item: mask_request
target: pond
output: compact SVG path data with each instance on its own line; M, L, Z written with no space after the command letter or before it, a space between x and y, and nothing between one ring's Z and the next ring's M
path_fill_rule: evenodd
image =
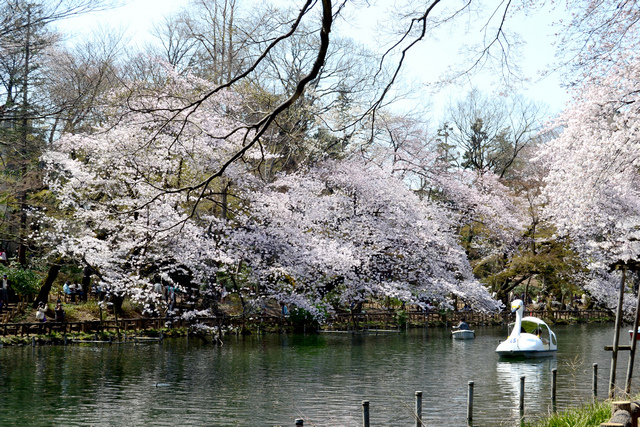
M340 333L293 335L227 336L223 346L207 344L197 339L167 339L161 344L144 344L5 347L0 349L0 425L29 426L172 426L181 425L232 426L293 426L295 418L303 418L306 426L362 426L362 400L370 401L371 426L413 425L414 391L423 391L423 415L426 425L466 425L467 382L474 381L474 426L517 425L520 376L525 375L525 417L532 419L551 411L551 369L558 368L557 404L559 411L569 406L591 401L592 365L598 363L599 399L606 398L611 354L602 349L613 341L613 324L554 326L559 342L558 356L541 360L512 362L499 359L494 351L499 341L507 336L506 327L478 327L476 340L452 340L445 328L431 328L364 336ZM621 352L616 382L624 384L629 353ZM623 328L622 343L628 343L627 328ZM638 392L638 378L631 392Z

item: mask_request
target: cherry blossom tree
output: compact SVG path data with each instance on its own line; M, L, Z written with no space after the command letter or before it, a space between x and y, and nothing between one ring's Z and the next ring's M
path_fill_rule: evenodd
M439 201L444 206L449 217L473 266L482 272L475 276L493 283L486 271L488 265L492 265L490 276L499 275L508 270L508 262L527 239L525 232L530 225L530 221L526 214L524 201L495 174L490 171L469 170L455 167L456 152L443 151L443 144L438 135L433 135L425 124L409 117L381 116L379 121L382 125L375 142L359 152L367 162L375 163L403 181L423 199ZM500 298L506 297L511 288L527 278L519 273L515 281L513 277L492 286Z
M191 86L188 90L172 76L168 80L173 87L165 94L166 82L163 75L148 75L144 86L130 85L131 92L120 92L121 101L105 111L105 117L115 117L117 122L111 122L99 133L64 138L46 158L52 166L49 184L74 211L76 222L59 225L88 230L81 224L89 224L92 233L98 236L96 225L102 223L95 218L80 221L78 206L90 212L98 210L97 205L106 205L103 212L118 216L106 230L119 230L118 235L143 236L141 230L124 231L116 228L124 223L119 217L130 216L135 221L142 219L157 226L143 235L171 241L161 232L170 228L171 221L185 229L192 225L211 231L215 229L213 212L218 202L214 197L218 178L240 178L241 162L254 156L262 161L265 155L258 150L268 141L269 130L303 97L306 89L313 88L327 60L334 20L342 16L347 3L319 2L305 2L297 14L289 18L272 37L262 42L262 50L215 86L186 76ZM315 27L319 35L314 56L297 72L284 93L264 110L248 113L233 108L234 103L224 100L261 70L277 49L292 40L297 33L309 31L312 35ZM383 75L384 64L379 68L372 81L385 80L378 95L368 108L363 108L358 117L375 116L389 99L391 86L397 83L405 55L431 32L469 8L445 9L442 1L422 5L405 16L406 30L400 32L400 41L389 49L382 61L397 61L397 68L388 76ZM96 176L100 169L94 165L83 171L72 170L79 164L96 162L109 157L124 163L125 179L108 180L112 175L107 170ZM152 221L151 212L163 211L173 206L173 214L164 213ZM147 245L145 249L135 250L131 247L124 251L129 254L148 253ZM93 177L99 177L104 181L95 189L88 182L98 182ZM104 153L104 144L107 140L114 151ZM468 186L473 177L462 177L459 181ZM447 187L434 179L439 191ZM204 144L201 140L215 140L216 144ZM313 25L305 26L311 17L316 20ZM502 33L500 27L496 32L498 41ZM81 246L79 242L61 248ZM463 194L458 190L453 190L451 195ZM128 265L120 271L134 270ZM318 22L316 14L322 14L322 19ZM494 226L494 221L487 221L488 226ZM476 208L473 201L466 206ZM86 175L86 180L74 180Z
M29 220L28 211L45 204L39 196L42 186L42 179L38 165L38 159L47 142L46 134L52 132L49 126L54 117L65 114L74 108L67 102L61 103L52 102L51 89L53 70L59 62L54 52L58 51L62 37L55 29L55 25L64 19L76 17L82 14L111 8L114 2L107 0L63 0L45 1L1 0L0 5L0 96L2 104L0 108L0 173L4 176L0 185L0 245L9 252L16 250L18 263L24 268L28 265L29 256L41 256L40 248L34 245L28 236L33 225Z
M607 65L607 72L592 75L576 93L572 103L554 125L564 128L562 133L543 150L540 156L550 170L546 179L547 213L554 223L560 236L568 236L595 275L589 286L592 293L602 295L614 293L616 288L606 285L613 283L606 272L614 265L632 266L637 263L640 253L640 192L640 176L638 172L638 156L640 152L638 107L640 103L639 92L640 62L635 55L612 66Z
M366 165L360 160L353 159L339 162L329 161L317 167L282 176L265 188L253 193L250 199L252 208L239 229L230 238L235 242L239 258L250 267L252 277L266 293L285 303L293 303L315 314L328 308L329 301L343 306L375 298L393 297L408 303L423 304L427 301L445 301L451 296L458 296L479 309L490 310L497 308L497 304L481 284L474 279L464 251L458 242L454 226L445 209L434 202L419 199L404 183L373 164Z
M568 75L570 82L580 82L584 74L597 73L622 60L624 62L628 53L637 50L638 42L640 11L640 6L636 1L626 0L615 2L592 0L568 0L565 7L571 12L570 18L559 21L563 28L560 33L559 44L562 62L571 71Z
M85 262L98 273L102 282L115 295L128 295L136 301L159 306L162 302L152 290L155 283L175 284L188 294L187 284L220 293L223 283L217 278L230 277L243 283L232 290L248 298L270 298L305 309L317 317L333 307L376 297L393 297L408 303L424 304L426 300L445 301L454 294L480 309L495 309L497 305L473 275L465 254L456 237L454 223L445 209L431 200L421 200L404 182L373 163L359 160L328 162L280 177L267 186L243 169L240 163L229 163L225 175L238 184L237 199L228 218L218 215L215 185L202 190L209 171L220 167L245 141L241 132L230 138L235 129L242 128L240 101L231 93L219 93L197 109L167 122L167 115L183 114L179 107L207 83L197 78L178 76L169 69L165 76L168 82L165 91L132 96L121 92L114 93L114 111L124 99L131 107L119 115L119 120L91 133L63 136L44 157L48 167L48 185L68 214L50 219L54 227L43 238L56 243L57 253ZM248 286L258 291L253 295L244 292Z
M197 91L202 90L207 83L197 78L179 77L168 67L164 76L166 85L164 92L138 91L134 98L127 90L113 93L113 104L103 112L118 119L90 133L68 134L59 139L43 157L48 169L47 186L59 199L59 207L66 215L47 217L54 225L41 237L55 244L55 252L63 256L81 261L96 271L104 285L115 295L128 295L136 301L160 303L159 296L151 291L155 282L179 286L207 287L215 278L216 264L221 256L218 236L224 225L216 213L217 203L215 187L203 192L197 190L210 170L219 168L229 152L237 149L243 142L241 134L228 135L243 125L234 117L238 99L228 92L222 92L211 98L196 111L174 113ZM193 191L175 191L190 186ZM233 176L233 166L227 169Z

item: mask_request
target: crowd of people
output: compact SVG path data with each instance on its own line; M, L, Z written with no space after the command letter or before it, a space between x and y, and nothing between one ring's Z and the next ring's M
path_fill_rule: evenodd
M87 301L87 294L83 289L80 283L67 281L63 284L62 291L67 297L70 303L76 304L83 300ZM168 310L173 310L176 306L176 299L177 289L173 284L166 287L160 283L154 284L154 290L167 304ZM49 308L47 304L39 301L35 316L37 321L43 322L47 321L47 312ZM65 313L62 300L58 299L54 311L54 322L65 322ZM90 289L90 293L94 295L100 302L104 299L107 290L98 283L94 283ZM5 273L2 288L0 288L0 306L6 298L7 276Z
M54 321L60 323L65 321L65 313L62 302L61 300L58 300L55 306L54 311ZM35 316L37 321L43 322L47 322L47 318L46 314L48 310L48 305L41 301L38 305Z
M154 292L160 296L164 300L167 302L168 308L170 311L174 309L176 305L176 296L177 290L174 285L170 285L166 288L162 283L158 282L154 286Z

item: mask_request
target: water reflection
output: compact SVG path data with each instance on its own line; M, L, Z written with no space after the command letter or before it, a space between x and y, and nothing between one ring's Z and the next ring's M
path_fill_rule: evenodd
M452 347L456 352L463 352L470 351L473 347L475 345L476 339L464 339L466 340L451 339Z
M552 369L557 369L557 359L555 357L551 358L519 360L517 361L507 361L501 360L496 363L496 381L499 389L503 391L504 400L510 402L511 413L513 417L519 416L520 382L520 377L525 376L525 386L524 390L525 398L525 413L536 413L545 410L546 396L551 397L550 383L551 373Z
M601 396L605 396L610 354L602 350L605 344L611 344L611 326L603 325L556 326L560 348L556 358L516 361L500 360L495 353L496 345L505 337L506 327L478 327L475 340L451 340L448 329L438 328L375 336L355 336L344 334L243 336L230 338L221 346L207 345L195 340L167 340L161 345L136 346L0 348L0 426L43 425L110 425L163 426L187 425L230 426L292 426L294 418L305 418L305 425L334 427L362 425L362 400L371 401L371 425L411 425L415 390L423 391L423 417L427 425L466 426L467 381L474 381L474 426L512 426L518 424L519 383L521 374L525 376L525 416L528 421L551 410L551 369L558 368L558 410L591 398L592 363L599 363ZM619 359L619 378L623 378L627 359ZM636 380L632 393L638 389Z

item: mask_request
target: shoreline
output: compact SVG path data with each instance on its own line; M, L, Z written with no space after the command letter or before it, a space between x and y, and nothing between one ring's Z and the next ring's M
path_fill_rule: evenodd
M460 318L465 317L471 326L503 326L509 322L510 316L503 314L490 315L461 312L435 313L425 313L413 312L407 313L342 313L332 317L329 322L322 324L302 318L279 316L255 316L246 318L229 316L183 319L183 318L141 318L99 321L65 322L61 323L51 322L32 323L22 322L0 324L0 346L45 345L67 345L71 342L115 343L130 342L132 338L185 337L193 336L201 340L222 343L225 336L234 335L249 335L267 333L370 333L399 332L411 328L447 328L459 322ZM553 325L592 323L612 323L615 319L611 316L603 316L603 310L592 311L558 313L554 316L544 316L548 313L531 313ZM587 318L585 314L598 314ZM568 316L568 314L581 314L578 316Z

